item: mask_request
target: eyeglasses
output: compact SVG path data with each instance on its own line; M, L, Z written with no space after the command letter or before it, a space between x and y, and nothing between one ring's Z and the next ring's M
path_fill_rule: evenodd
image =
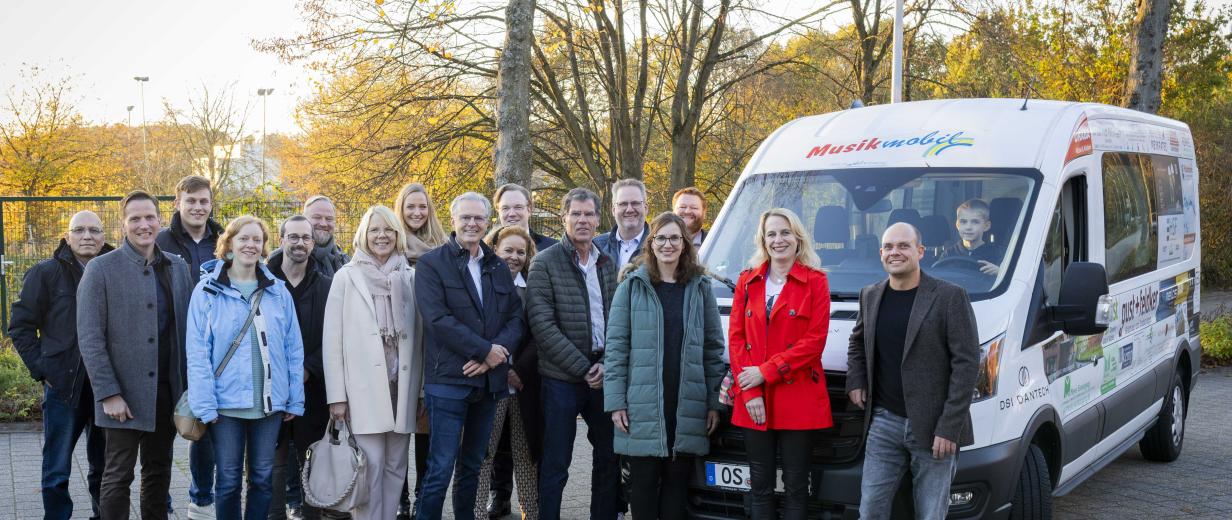
M642 201L626 201L615 204L618 208L623 209L638 208L642 206Z
M463 223L468 224L474 224L487 221L488 217L480 215L458 215L454 217Z
M681 244L683 240L683 237L679 235L666 236L662 235L655 235L653 238L655 245L662 246L669 243L674 246L677 246Z
M283 238L283 242L290 244L303 243L310 243L314 241L311 235L300 235L292 234L290 235L285 235Z
M70 229L71 234L80 236L86 234L95 235L99 235L103 234L103 230L98 227L82 227L81 226Z

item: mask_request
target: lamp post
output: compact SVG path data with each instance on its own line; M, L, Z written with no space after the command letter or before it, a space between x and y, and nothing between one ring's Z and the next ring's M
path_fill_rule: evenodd
M896 0L895 5L895 14L893 30L892 80L891 103L902 103L903 75L903 32L904 0Z
M144 96L144 84L149 81L149 76L135 76L133 79L139 83L142 114L142 139L144 163L146 178L148 182L150 174L150 168L148 150L148 141L145 109Z
M267 146L266 139L266 106L268 96L273 93L274 89L270 88L260 88L257 92L262 99L262 139L261 144L262 148L261 159L261 182L266 183L266 150Z

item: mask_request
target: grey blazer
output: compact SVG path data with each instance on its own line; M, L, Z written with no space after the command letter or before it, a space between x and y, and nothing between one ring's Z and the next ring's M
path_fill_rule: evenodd
M155 431L156 419L170 421L171 417L155 417L158 382L158 356L157 289L154 268L125 240L120 248L96 258L88 263L78 289L77 325L80 351L95 395L95 423L98 427L131 429L150 432ZM186 315L193 286L188 266L179 256L165 253L156 248L155 253L169 263L175 326L175 336L169 365L173 368L169 378L173 404L185 389L184 360ZM121 394L133 414L133 419L120 423L103 414L101 400Z
M931 437L936 436L955 441L961 446L974 444L969 409L978 374L979 342L976 320L966 290L956 285L921 273L921 282L908 320L902 365L902 375L907 414L917 438L931 446ZM876 382L872 377L876 352L874 343L878 311L888 280L862 288L859 303L859 314L849 341L846 390L865 389L870 402ZM865 422L870 421L872 405L865 405Z

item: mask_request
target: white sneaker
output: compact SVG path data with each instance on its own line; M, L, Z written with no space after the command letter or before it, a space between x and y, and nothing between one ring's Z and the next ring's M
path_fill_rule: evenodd
M215 520L216 518L214 504L203 506L190 502L188 506L187 518L190 520Z

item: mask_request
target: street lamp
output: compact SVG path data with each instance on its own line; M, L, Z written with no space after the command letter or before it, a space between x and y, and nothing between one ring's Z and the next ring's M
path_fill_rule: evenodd
M131 128L131 121L132 111L135 107L133 105L129 105L128 107L127 105L127 126Z
M141 94L142 122L143 127L142 132L142 137L143 151L146 179L148 182L150 174L150 168L148 152L148 142L144 96L144 84L149 81L149 76L136 76L132 78L139 83L140 90Z
M267 146L266 139L266 102L269 95L273 93L274 89L270 88L262 88L257 91L258 96L262 97L262 139L261 143L262 147L261 160L261 183L267 182L266 173L266 150Z

